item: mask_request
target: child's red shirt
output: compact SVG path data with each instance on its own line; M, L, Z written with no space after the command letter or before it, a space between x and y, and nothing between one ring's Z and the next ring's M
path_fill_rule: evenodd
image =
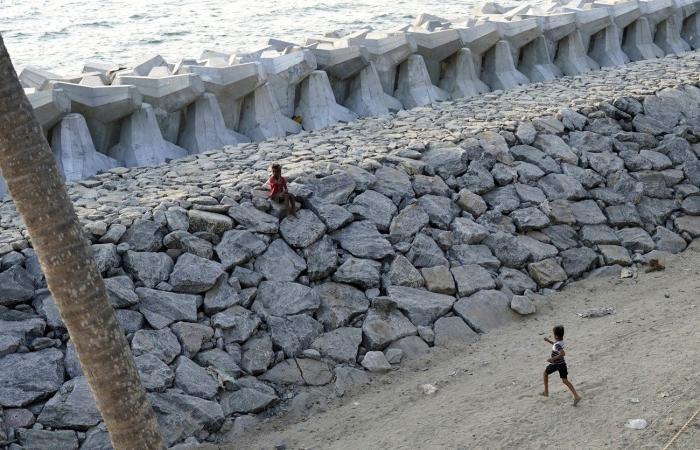
M269 178L268 183L270 187L270 191L269 192L268 197L273 198L279 194L287 191L287 183L285 177L275 178L274 175Z

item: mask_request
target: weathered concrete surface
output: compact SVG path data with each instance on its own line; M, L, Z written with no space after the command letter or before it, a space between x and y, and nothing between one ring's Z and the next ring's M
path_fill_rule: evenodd
M352 111L336 103L334 95L328 79L328 75L323 71L318 70L313 72L301 83L298 102L295 109L295 115L301 117L302 125L305 130L316 130L338 122L350 122L358 118Z
M271 86L269 83L265 83L244 99L241 112L239 124L239 131L256 142L274 138L284 137L290 134L295 134L301 131L301 125L284 115Z
M60 121L63 116L71 111L71 102L68 96L60 89L53 89L46 91L39 91L26 95L32 106L34 114L42 127L44 133L48 133L53 126Z
M420 55L412 55L400 65L396 90L394 96L402 103L405 108L413 108L419 106L424 106L434 102L448 100L450 96L446 92L434 85L432 83L423 59Z
M187 150L190 154L194 154L230 145L234 145L244 142L249 142L248 138L227 128L216 95L209 93L205 93L188 107L185 117L185 123L181 130L178 140L178 145Z
M273 57L261 57L261 61L270 84L283 114L288 117L292 117L294 115L297 86L318 67L313 53L307 49Z

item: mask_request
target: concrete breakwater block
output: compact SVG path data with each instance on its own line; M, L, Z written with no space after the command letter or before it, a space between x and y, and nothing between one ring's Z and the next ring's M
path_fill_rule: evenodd
M475 72L477 76L481 73L483 57L488 50L497 44L500 39L500 34L495 23L491 22L483 22L478 24L467 26L463 28L458 28L463 45L471 51Z
M646 18L652 31L656 28L657 25L671 16L675 11L674 3L673 0L640 0L639 4L641 15Z
M614 23L597 33L591 37L589 56L597 62L602 67L609 67L622 65L628 63L630 60L626 53L625 54L621 47L622 36L620 34L619 27Z
M653 41L649 22L646 17L642 17L625 29L623 40L623 50L629 57L633 61L638 61L646 59L653 59L663 57L664 53Z
M679 12L672 15L667 19L657 25L654 43L666 54L679 54L690 50L690 45L681 38L681 28L683 20L682 14Z
M560 68L565 75L571 76L599 69L599 65L587 55L586 48L583 43L581 32L577 30L570 34L560 41L558 46L557 55L554 61L555 65Z
M187 156L187 151L163 139L152 106L144 103L140 108L125 120L122 124L119 143L110 149L109 156L119 161L128 167L141 166L153 166L163 164L169 160L181 158Z
M331 79L346 80L355 76L366 67L369 61L369 53L365 47L357 46L351 46L340 48L316 48L311 50L315 57L318 69L325 71Z
M403 108L400 101L384 92L379 76L372 62L355 77L350 82L348 87L349 93L344 103L344 105L360 117L374 116L386 114L390 112L395 112Z
M51 147L58 166L66 181L74 181L81 180L120 165L119 161L96 151L85 119L79 114L73 113L65 116L53 130L51 141Z
M288 117L292 117L294 113L297 87L300 83L316 69L317 65L314 54L308 50L302 50L270 58L261 57L261 62L267 75L268 82L272 88L275 96L283 114Z
M326 72L319 70L314 71L301 83L298 103L295 110L295 115L300 116L302 120L302 125L305 130L316 130L338 122L350 122L356 119L357 115L348 109L336 103L336 101Z
M143 101L153 106L157 121L163 138L176 144L182 119L182 110L205 92L204 85L200 77L194 74L183 74L158 78L134 76L123 76L116 78L115 85L133 85L143 95Z
M141 61L133 67L130 71L132 75L141 76L148 76L154 68L159 67L167 67L168 65L167 61L160 55L155 55L145 59Z
M398 76L397 87L394 95L403 105L406 109L427 105L436 101L444 101L450 98L448 93L434 85L432 83L423 59L420 55L411 55L405 62L400 65Z
M269 83L265 83L244 99L241 114L239 125L239 131L253 140L257 142L273 138L285 137L290 134L296 134L302 130L301 125L284 115L280 107Z
M432 83L436 85L439 83L442 62L454 54L464 46L458 31L453 29L439 31L429 32L412 32L408 34L416 43L417 48L416 53L422 56Z
M85 118L96 149L105 154L119 140L119 133L120 119L130 115L140 107L142 102L142 96L134 86L119 86L97 87L84 86L70 83L56 82L53 87L64 91L71 101L71 112L78 113Z
M696 49L700 48L700 14L696 13L687 18L683 23L681 31L681 35L685 41L689 44L692 49Z
M41 126L45 134L57 123L59 122L64 115L70 112L71 106L71 102L67 95L60 89L55 89L44 91L37 91L26 96L32 105L34 114Z
M370 33L359 36L350 36L345 39L340 41L344 45L360 45L365 47L369 54L369 59L373 63L383 89L386 94L393 95L395 88L395 83L398 66L416 51L417 47L414 40L404 33L393 35L379 35Z
M489 87L482 81L478 78L471 50L467 48L462 48L452 57L447 65L444 76L440 82L439 87L449 94L454 99L474 96L482 93L489 92Z
M250 139L227 128L215 94L205 93L187 108L184 126L181 130L177 145L187 150L191 155L214 149L220 149L225 146L237 144L250 141Z
M494 21L499 31L502 40L508 42L513 62L519 61L521 49L543 33L536 19L529 18L510 22L498 20Z
M71 83L78 83L84 75L80 74L75 76L63 76L31 66L27 66L22 70L18 76L20 82L23 88L32 88L38 91L50 89L52 81L61 81Z
M544 36L540 36L522 49L521 60L518 68L530 81L534 82L551 80L562 76L562 72L556 65L552 63L552 56L553 52L550 52L548 41Z
M233 130L238 128L239 117L243 98L251 93L265 81L265 76L262 65L258 62L252 62L233 66L221 67L193 66L182 66L179 70L179 74L189 73L198 75L203 82L205 91L215 95L221 109L226 127Z
M483 56L483 65L480 78L490 86L492 90L503 89L508 89L523 84L529 83L528 78L522 73L516 70L509 44L506 40L501 40Z

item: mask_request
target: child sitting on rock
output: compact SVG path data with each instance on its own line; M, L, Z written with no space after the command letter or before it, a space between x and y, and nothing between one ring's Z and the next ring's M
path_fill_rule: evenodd
M285 202L286 208L286 214L291 215L296 217L296 208L294 196L288 192L286 178L281 175L282 171L280 164L274 163L271 167L272 174L267 182L269 189L268 197L274 201L281 203Z
M581 399L581 397L577 392L573 385L568 380L568 371L565 359L565 355L564 330L564 326L558 325L553 328L554 341L547 337L543 338L547 343L552 344L551 356L546 360L549 364L544 371L544 389L543 396L548 397L548 376L553 373L558 371L562 381L572 393L574 397L573 405L576 406Z

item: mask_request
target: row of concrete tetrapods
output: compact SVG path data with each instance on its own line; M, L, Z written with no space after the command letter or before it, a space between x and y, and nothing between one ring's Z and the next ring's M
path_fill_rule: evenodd
M461 98L535 82L700 48L700 0L602 1L575 0L567 4L551 3L538 7L527 4L512 9L488 4L502 14L485 14L459 22L450 22L437 16L421 15L413 25L381 32L363 30L344 36L308 38L304 46L273 39L262 49L249 53L232 55L206 50L199 59L183 59L172 65L157 55L129 68L89 62L81 74L67 78L29 66L18 75L67 181L79 180L116 166L151 166L196 153L245 142L258 141L321 128L336 123L427 105L435 101ZM4 188L0 177L0 198Z

